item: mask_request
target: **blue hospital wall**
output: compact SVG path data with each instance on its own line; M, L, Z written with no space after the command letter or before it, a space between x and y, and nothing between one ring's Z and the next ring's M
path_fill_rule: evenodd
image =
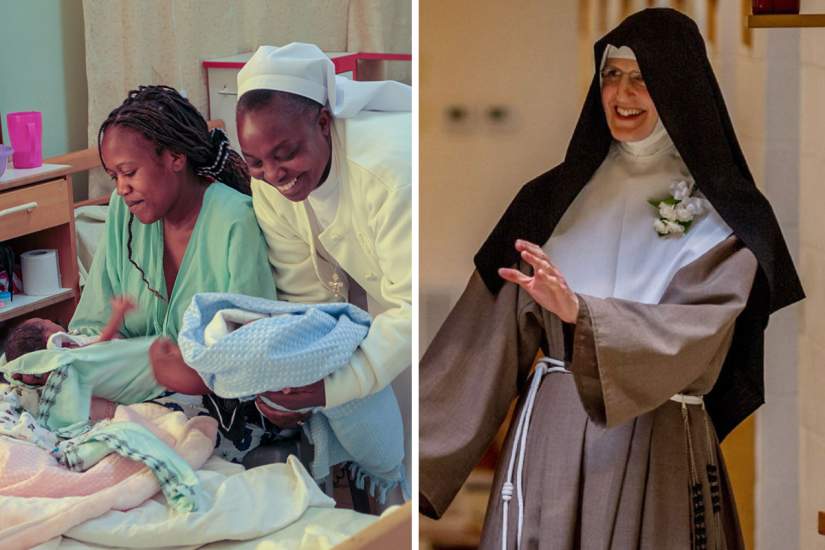
M9 143L6 119L7 112L35 110L43 112L43 155L48 157L87 147L87 95L84 30L82 0L32 0L20 1L0 0L0 111L2 115L3 143ZM75 188L76 197L80 190Z

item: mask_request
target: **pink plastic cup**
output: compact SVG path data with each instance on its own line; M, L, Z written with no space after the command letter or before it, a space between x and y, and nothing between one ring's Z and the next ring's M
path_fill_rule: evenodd
M7 123L10 140L14 151L12 157L14 168L34 168L42 165L42 112L17 112L7 114Z

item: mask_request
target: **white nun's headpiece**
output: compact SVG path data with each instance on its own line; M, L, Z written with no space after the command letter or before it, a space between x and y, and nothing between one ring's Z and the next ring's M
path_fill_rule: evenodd
M631 48L627 46L616 47L608 43L604 50L599 68L599 73L604 67L608 58L619 59L627 59L636 61L636 57L635 54ZM601 82L601 75L600 77L600 84Z
M362 111L411 111L411 87L396 81L355 81L335 75L334 64L316 45L302 43L292 43L282 47L260 46L238 74L238 97L249 91L261 89L287 92L309 98L328 107L335 118L350 118Z
M616 47L610 44L608 44L605 49L601 65L603 68L604 63L607 58L612 58L636 60L635 54L631 48L627 46Z
M659 141L667 132L660 116L656 125L650 135L637 142L624 142L624 146L633 150L635 149L637 153L645 149L650 145ZM616 47L608 43L604 50L599 70L603 69L607 59L627 59L636 61L636 56L632 49L627 46ZM602 76L600 71L599 77L601 85Z

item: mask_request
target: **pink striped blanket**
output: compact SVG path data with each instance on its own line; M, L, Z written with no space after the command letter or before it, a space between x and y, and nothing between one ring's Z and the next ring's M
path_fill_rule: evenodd
M158 493L160 488L155 477L149 469L141 464L115 454L109 455L85 472L73 472L60 465L50 453L31 443L2 437L0 441L0 548L30 548L64 533L76 525L112 510L125 511L138 506ZM205 416L188 419L182 413L174 412L156 404L145 403L118 407L113 421L129 421L141 424L169 445L195 469L201 468L213 451L217 428L215 420Z

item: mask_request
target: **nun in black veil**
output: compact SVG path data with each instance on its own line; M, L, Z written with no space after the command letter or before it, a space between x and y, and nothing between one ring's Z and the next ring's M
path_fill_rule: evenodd
M648 9L633 15L595 44L595 75L563 163L524 185L475 257L476 270L461 298L422 359L420 369L420 498L422 513L440 517L493 438L514 398L520 399L496 472L481 548L738 549L744 546L719 442L763 402L763 335L770 313L805 297L771 206L756 187L738 143L696 24L687 17L671 9Z

